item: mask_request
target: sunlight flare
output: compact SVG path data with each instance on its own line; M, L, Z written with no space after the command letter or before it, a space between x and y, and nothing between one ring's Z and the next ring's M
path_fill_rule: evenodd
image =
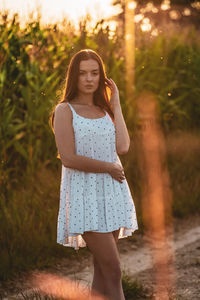
M137 14L136 16L135 14L134 21L136 23L137 23L141 21L144 17L144 15L142 14Z
M150 23L150 19L148 18L144 18L142 23L141 26L141 30L144 31L150 31L152 27L152 25Z
M161 10L166 10L170 9L170 0L164 0L161 5Z
M189 8L185 8L182 14L185 16L190 16L191 14L191 10Z
M128 114L128 118L132 116L133 104L133 99L134 79L135 59L135 22L134 24L135 5L133 5L133 1L126 0L125 3L125 48L126 68L126 95L127 107L129 107Z
M109 300L105 297L99 295L101 294L96 293L96 295L92 295L90 290L88 286L84 285L77 280L73 281L67 277L46 272L32 272L29 279L28 279L32 287L39 290L41 292L45 295L50 295L54 297L63 298L61 299L78 300L80 299L85 300Z
M89 13L95 22L98 20L109 18L114 15L120 12L120 6L112 6L112 0L92 0L94 1L86 0L76 0L72 1L68 0L56 0L58 1L50 0L20 0L16 1L12 0L0 0L0 4L1 10L9 10L12 14L16 12L18 13L22 22L27 22L30 17L30 12L32 12L33 18L37 18L38 14L41 14L41 22L44 24L55 23L67 18L75 23L77 27L78 20L84 17Z
M136 100L137 106L138 119L141 125L139 135L140 139L139 154L139 161L142 177L143 188L142 201L142 207L145 232L144 232L152 252L153 264L152 275L154 278L156 283L154 289L155 295L155 299L169 300L168 292L174 288L176 279L174 264L175 258L173 248L173 226L172 221L166 228L166 219L172 220L172 192L170 189L170 178L166 163L166 153L165 138L160 125L159 106L156 97L151 92L142 92Z
M130 10L134 10L136 8L137 4L135 1L132 1L128 2L128 9Z

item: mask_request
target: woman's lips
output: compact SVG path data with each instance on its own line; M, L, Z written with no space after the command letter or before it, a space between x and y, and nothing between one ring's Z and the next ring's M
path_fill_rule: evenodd
M94 86L91 85L87 85L84 87L88 88L92 88Z

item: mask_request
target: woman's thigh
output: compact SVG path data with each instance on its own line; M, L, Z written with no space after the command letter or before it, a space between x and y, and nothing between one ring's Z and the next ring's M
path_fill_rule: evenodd
M119 234L120 229L119 229L117 230L116 230L112 232L114 239L117 245ZM94 266L96 270L101 271L101 268L100 270L99 265L94 255L93 256L93 260Z
M82 236L86 243L89 249L92 253L99 266L104 274L107 272L109 273L112 272L118 274L120 273L120 261L118 249L116 243L114 236L112 232L107 233L89 232L84 232Z
M112 232L114 238L116 243L118 242L119 233L120 231L120 227L119 229Z

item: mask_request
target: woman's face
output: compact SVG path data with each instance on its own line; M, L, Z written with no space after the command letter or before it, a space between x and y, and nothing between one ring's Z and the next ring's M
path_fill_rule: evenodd
M99 85L100 75L99 65L97 61L93 59L87 59L89 60L84 60L80 61L79 71L78 82L77 87L79 92L86 94L90 93L88 94L94 93L97 89Z

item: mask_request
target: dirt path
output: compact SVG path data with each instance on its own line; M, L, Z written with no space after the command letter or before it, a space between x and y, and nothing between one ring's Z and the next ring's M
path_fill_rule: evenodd
M175 290L171 290L171 295L178 300L199 300L200 298L200 215L195 215L183 220L174 220L174 233L172 241L172 244L175 256L175 269L176 279ZM118 243L118 247L120 255L121 265L122 270L124 271L134 279L139 280L151 293L155 284L152 274L153 268L151 251L146 240L139 234L135 234L134 238L130 238L120 239ZM56 266L46 269L47 272L69 277L69 278L80 282L89 286L91 286L92 278L93 274L92 257L89 251L87 257L80 257L77 254L77 261L72 261L68 259L62 259ZM1 294L7 295L2 299L16 299L16 292L22 290L27 292L30 288L23 275L18 281L9 283L5 286L0 288Z
M175 264L174 268L176 277L175 290L171 290L170 295L174 297L180 297L177 299L186 300L200 300L200 218L198 215L197 219L190 220L191 224L184 224L185 228L184 227L174 233L173 245L172 243L175 256ZM155 283L152 276L153 272L153 266L151 250L145 242L137 240L137 242L126 247L124 241L121 240L119 245L121 264L121 268L134 279L139 280L152 294ZM90 261L88 265L80 272L67 275L74 280L78 280L87 285L91 286L93 272L92 261ZM192 223L195 227L193 228L188 228Z

